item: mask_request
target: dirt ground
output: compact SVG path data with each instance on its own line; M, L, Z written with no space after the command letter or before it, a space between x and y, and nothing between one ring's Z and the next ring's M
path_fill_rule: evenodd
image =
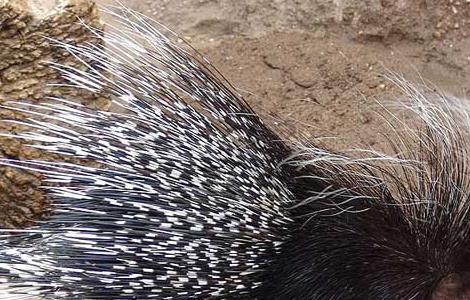
M164 24L181 35L210 60L245 96L254 109L272 124L294 129L299 137L307 139L321 138L327 147L337 150L359 146L366 147L382 148L384 144L383 120L376 112L379 102L397 99L396 88L380 76L390 71L400 73L410 80L435 86L442 91L465 99L470 89L470 0L208 0L119 0L123 4L141 12ZM97 0L100 5L113 4L112 0ZM40 183L26 183L34 187Z
M459 97L466 97L470 87L470 1L444 0L277 0L182 0L178 1L160 0L120 0L123 4L139 11L166 25L181 35L199 50L237 87L244 92L249 102L261 115L297 129L305 138L322 137L337 137L326 142L332 148L350 147L354 145L373 146L381 141L380 132L381 118L373 112L378 101L386 101L396 97L392 84L379 76L390 71L402 74L408 79L434 85L443 91ZM97 3L105 5L113 2L106 0Z

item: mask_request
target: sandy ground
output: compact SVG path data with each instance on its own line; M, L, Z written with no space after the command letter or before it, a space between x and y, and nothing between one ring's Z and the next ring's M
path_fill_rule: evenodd
M294 130L299 138L308 140L320 138L328 148L339 149L355 147L384 147L383 136L387 134L377 101L385 102L397 99L396 88L380 76L390 71L398 72L410 80L436 86L439 90L466 99L470 86L470 0L283 0L119 0L124 4L143 13L166 25L181 35L210 60L246 97L248 101L270 124ZM38 182L24 182L32 188L28 200L43 196L33 194ZM108 0L98 0L103 5L113 3ZM9 223L15 225L19 220L14 220ZM9 183L3 183L5 189Z
M470 9L470 1L432 1L410 0L388 1L319 0L315 1L281 0L246 0L242 1L218 0L143 1L139 0L120 0L124 4L145 14L166 25L184 37L208 58L236 87L245 92L247 100L262 115L296 128L305 138L322 137L338 137L326 143L333 148L351 147L354 143L367 146L376 144L381 140L378 127L382 122L381 118L373 112L378 101L387 101L396 97L391 84L379 76L390 71L397 72L411 80L434 85L443 91L465 98L470 87ZM97 2L105 5L113 2L107 0Z

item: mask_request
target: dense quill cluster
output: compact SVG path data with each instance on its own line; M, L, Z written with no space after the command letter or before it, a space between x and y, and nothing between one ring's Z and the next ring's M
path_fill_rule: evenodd
M403 105L419 117L417 131L396 120L397 140L392 144L397 155L389 157L371 151L349 156L329 152L321 148L288 145L269 129L215 69L191 48L174 42L163 27L134 12L120 7L113 15L122 28L108 34L89 28L107 44L106 50L87 44L79 46L58 43L88 67L88 72L55 64L73 86L94 92L105 91L122 112L94 111L66 99L54 99L41 105L13 103L7 108L31 114L31 118L21 122L34 130L15 136L36 142L35 147L52 152L99 162L100 168L56 162L0 160L1 164L43 172L51 184L46 187L54 198L54 212L48 220L22 232L5 234L0 243L0 294L8 299L228 299L444 299L440 285L450 280L455 288L451 293L463 299L469 270L470 214L468 163L468 123L466 111L442 96L425 95L403 82L398 83L411 100Z
M292 220L285 216L284 207L291 205L292 195L281 180L277 164L287 153L285 146L272 144L274 136L226 83L221 82L208 64L164 36L139 15L124 9L125 17L111 12L124 27L119 32L104 36L102 32L96 32L108 44L105 50L90 45L74 46L59 44L85 63L94 62L87 73L64 66L57 66L72 85L94 91L105 89L115 103L123 108L123 113L91 111L78 104L59 99L39 106L16 102L15 109L40 117L29 121L34 133L24 133L19 137L42 142L37 147L53 152L98 161L103 167L97 168L50 162L22 162L3 160L4 164L42 171L54 185L48 188L55 199L54 212L50 220L24 234L4 241L0 253L0 279L9 283L12 293L38 287L33 291L46 299L143 299L186 299L190 297L245 295L261 284L262 271L272 260L284 240L288 238L288 227Z

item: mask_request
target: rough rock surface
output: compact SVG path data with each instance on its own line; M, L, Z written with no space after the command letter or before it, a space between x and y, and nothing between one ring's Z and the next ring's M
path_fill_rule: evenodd
M94 2L87 0L0 0L0 105L6 101L18 100L32 102L44 101L46 96L63 95L72 95L85 102L96 103L93 95L82 94L63 88L56 88L52 89L46 85L50 83L60 82L57 72L46 66L46 61L78 65L74 60L43 37L47 37L70 43L74 43L86 41L97 42L91 34L78 23L79 18L88 24L100 28L102 25ZM15 227L26 224L42 215L48 202L39 188L40 183L38 175L3 167L0 170L0 227ZM2 137L0 141L0 156L11 158L32 159L48 159L52 157L24 145L19 141ZM0 132L15 132L23 129L18 126L3 122L0 125ZM4 110L0 110L0 119L21 119L21 115Z

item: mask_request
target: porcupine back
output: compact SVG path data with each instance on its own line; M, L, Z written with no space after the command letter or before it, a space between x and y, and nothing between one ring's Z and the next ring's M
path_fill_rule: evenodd
M285 275L270 284L286 291L285 298L296 298L296 290L308 286L308 299L384 299L463 300L470 299L470 224L469 131L470 121L468 104L463 100L435 92L428 87L411 84L399 76L391 74L387 77L400 89L405 98L395 100L396 109L412 119L405 123L399 113L393 113L382 107L394 134L388 137L394 155L390 156L371 150L351 150L348 156L328 152L321 148L311 147L298 150L288 158L286 163L302 174L289 186L298 194L299 190L309 191L302 201L290 209L291 216L298 220L305 220L301 230L283 245L285 250L276 265L281 267L275 271ZM320 180L326 187L321 190L311 189L321 186Z
M56 162L2 160L2 164L40 171L55 184L46 187L54 197L54 209L51 218L24 233L10 235L0 242L0 292L12 299L157 299L217 298L302 299L448 299L459 292L463 300L469 259L468 138L468 125L466 111L442 95L424 94L405 82L395 79L409 99L402 105L418 117L417 131L397 119L391 125L396 129L395 156L389 157L370 151L342 155L313 146L288 145L266 127L230 85L196 52L161 33L165 28L123 7L113 14L123 28L107 35L95 30L107 44L106 51L92 45L74 46L59 44L91 68L88 72L57 65L73 86L98 92L104 89L124 112L114 113L91 110L62 98L38 106L16 102L9 108L26 112L33 116L27 123L34 131L16 136L38 142L37 147L53 152L98 161L102 166L96 168Z
M58 47L63 47L89 67L88 73L63 65L54 65L72 85L92 91L106 91L123 112L117 113L94 111L64 99L54 99L40 106L15 102L15 109L38 117L26 122L35 132L19 134L20 138L40 142L36 147L52 152L98 161L102 166L95 168L56 162L2 160L3 164L42 171L54 185L47 188L54 198L52 217L25 233L13 235L2 241L0 252L0 280L9 294L38 294L45 299L141 299L147 298L172 299L242 296L260 285L262 271L279 250L280 245L289 235L287 229L291 220L284 214L284 208L293 198L283 182L277 165L289 152L283 144L273 142L277 138L241 99L231 86L196 52L164 35L158 29L166 29L136 13L121 7L117 13L110 12L123 28L107 35L92 28L107 44L106 50L89 44L78 47L60 43Z

